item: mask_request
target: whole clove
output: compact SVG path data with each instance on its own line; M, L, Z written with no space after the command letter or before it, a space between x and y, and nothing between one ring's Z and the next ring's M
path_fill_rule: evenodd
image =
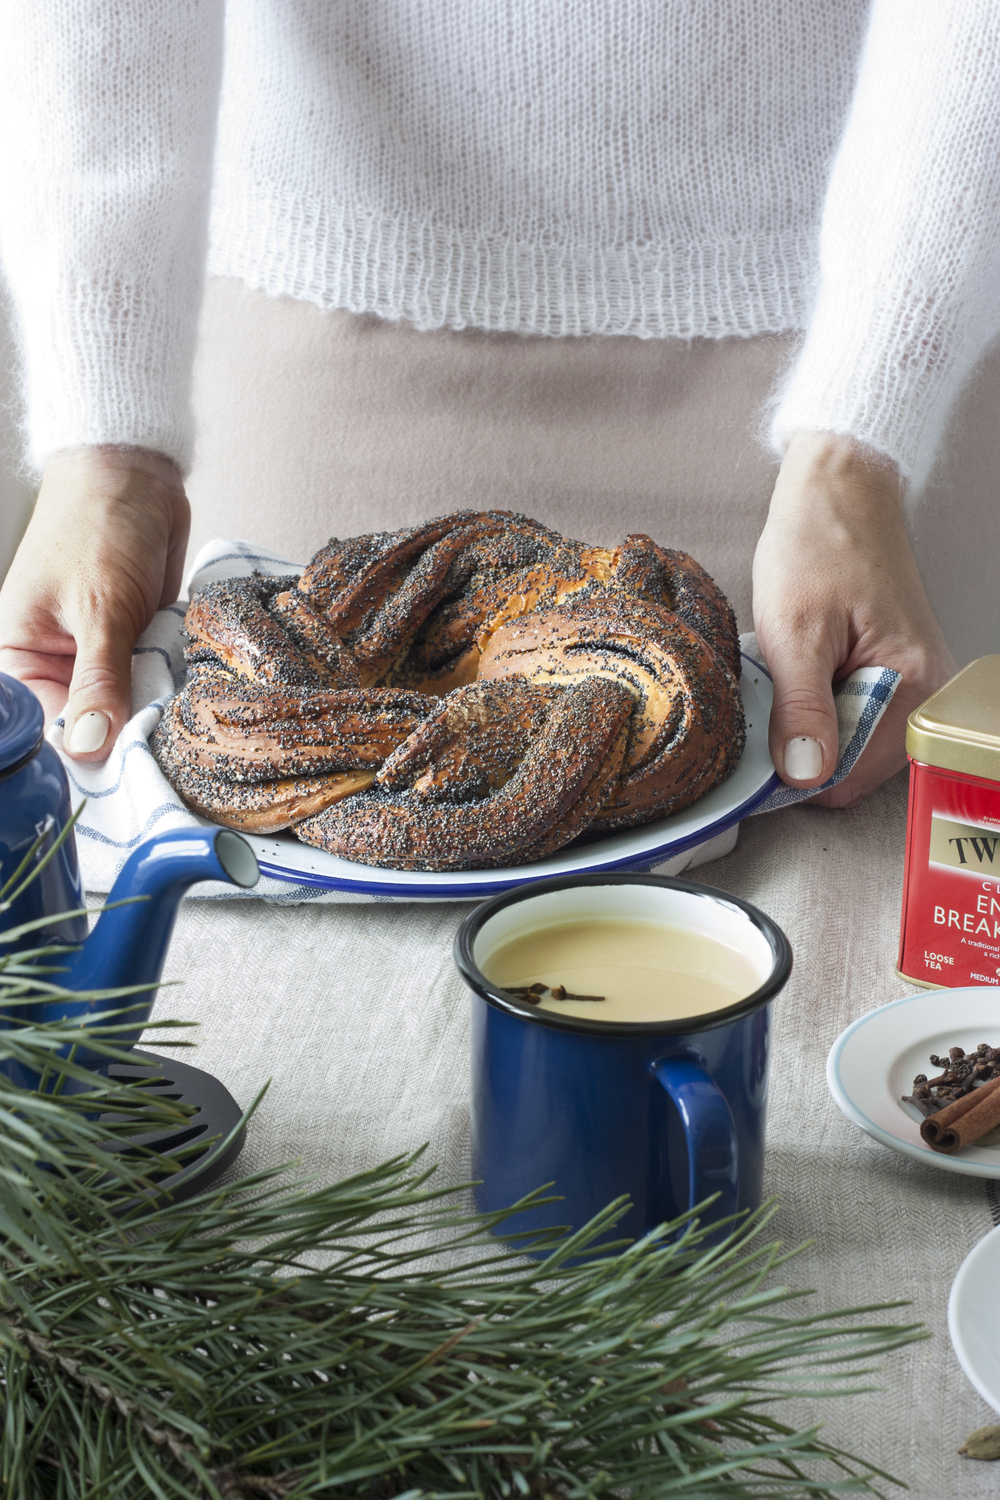
M507 992L514 997L530 1004L538 1004L545 992L546 986L540 982L527 987L511 987Z
M602 995L588 995L572 993L562 985L557 985L550 988L541 983L535 983L525 987L508 987L507 993L524 1002L531 1004L538 1004L547 991L551 999L558 1001L572 1001L602 1003L607 999Z
M932 1066L944 1070L936 1077L928 1079L926 1074L918 1074L913 1081L913 1090L910 1096L903 1096L903 1102L912 1104L927 1118L965 1096L978 1086L1000 1075L1000 1048L995 1048L986 1043L980 1043L974 1052L965 1053L961 1047L951 1047L946 1058L933 1054L928 1058Z

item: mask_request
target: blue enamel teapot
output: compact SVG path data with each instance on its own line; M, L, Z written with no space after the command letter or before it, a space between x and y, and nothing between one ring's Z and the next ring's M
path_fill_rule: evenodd
M248 889L256 884L260 869L247 841L228 829L196 828L171 831L142 843L129 857L108 896L108 904L89 935L73 830L53 853L53 847L71 819L69 780L57 754L44 738L43 710L35 696L20 682L0 672L0 887L9 880L42 840L33 863L42 868L14 900L0 903L0 953L37 948L48 943L71 946L74 951L58 956L58 972L46 977L71 991L105 990L140 985L150 989L134 998L72 1003L61 997L31 1007L30 1019L37 1021L93 1016L129 1007L129 1019L135 1018L134 1043L148 1020L182 895L198 881L216 880ZM41 929L7 940L3 934L40 918L58 918ZM11 1066L0 1060L0 1069L12 1076Z

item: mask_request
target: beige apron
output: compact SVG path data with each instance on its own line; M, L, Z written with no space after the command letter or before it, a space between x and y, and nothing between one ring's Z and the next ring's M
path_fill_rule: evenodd
M742 630L751 627L750 565L777 468L759 438L771 389L795 353L790 336L689 342L596 337L559 339L466 331L419 332L407 326L263 295L234 280L210 279L204 305L194 387L198 435L189 487L194 513L192 550L219 534L246 538L303 561L330 536L405 525L459 507L515 509L588 542L613 543L635 530L691 552L716 578L735 605ZM998 611L994 579L1000 548L1000 516L994 476L1000 472L999 357L973 382L956 417L944 463L914 513L914 540L928 589L957 656L963 661L988 649Z

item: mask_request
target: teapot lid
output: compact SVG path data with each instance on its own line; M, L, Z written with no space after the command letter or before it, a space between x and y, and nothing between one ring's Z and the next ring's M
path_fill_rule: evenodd
M35 754L43 737L44 719L42 705L32 692L20 681L0 672L0 775L9 773Z

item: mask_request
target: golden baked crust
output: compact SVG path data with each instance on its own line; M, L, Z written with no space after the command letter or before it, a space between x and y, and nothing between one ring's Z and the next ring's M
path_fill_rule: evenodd
M257 783L287 776L311 776L330 771L378 769L397 746L408 737L435 707L435 701L421 694L393 689L343 689L267 688L207 663L198 663L181 695L170 701L158 731L158 755L228 782Z
M492 867L542 858L585 830L622 828L679 810L730 774L742 753L744 738L735 619L721 591L691 557L634 534L612 550L575 542L522 515L466 510L410 528L328 543L297 579L242 578L209 585L192 600L185 619L191 672L151 740L157 761L189 806L220 823L261 832L291 827L303 841L365 863L424 870Z
M678 811L730 774L744 751L745 730L741 701L728 668L702 637L673 612L641 599L615 596L525 616L495 631L480 661L480 681L519 675L536 684L565 685L597 675L622 684L633 696L628 743L619 781L595 816L595 823L605 829L626 827Z

